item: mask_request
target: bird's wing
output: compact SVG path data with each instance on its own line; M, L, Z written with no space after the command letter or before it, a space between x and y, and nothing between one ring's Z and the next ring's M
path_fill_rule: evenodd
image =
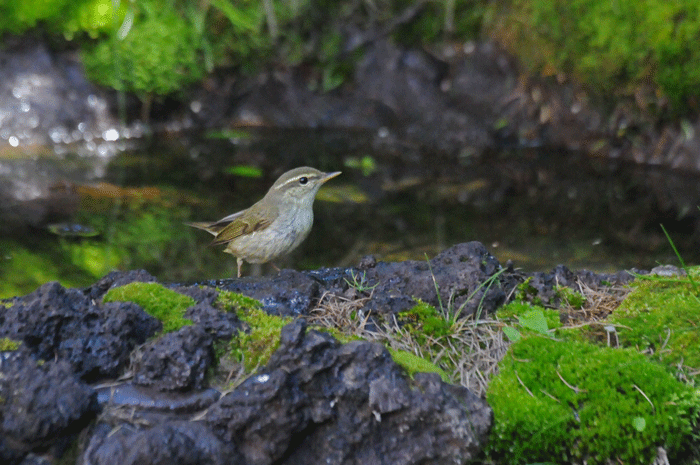
M241 236L263 230L269 226L272 221L270 218L276 218L277 212L266 211L264 215L259 212L256 204L247 210L245 217L241 217L241 212L228 216L214 224L217 225L229 220L231 221L220 229L211 245L226 244Z
M241 215L245 210L243 210L227 216L217 221L213 222L199 222L185 223L186 225L207 231L215 236L221 232L227 226L233 221Z

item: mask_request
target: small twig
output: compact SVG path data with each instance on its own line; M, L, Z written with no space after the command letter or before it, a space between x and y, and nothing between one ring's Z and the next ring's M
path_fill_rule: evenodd
M654 405L647 395L635 384L633 384L633 387L639 391L645 399L649 402L652 407L653 411L655 412L656 410Z
M559 372L558 369L556 372L559 377L564 384L578 394L579 393L584 392L588 392L587 390L581 389L577 387L573 386L566 381Z
M662 350L665 348L669 341L671 336L671 331L668 327L667 330L667 335L665 340L661 347L661 351Z
M552 399L558 403L561 403L561 401L543 389L540 389L541 392Z
M530 396L534 398L535 397L533 394L524 383L516 372L516 377L519 382Z

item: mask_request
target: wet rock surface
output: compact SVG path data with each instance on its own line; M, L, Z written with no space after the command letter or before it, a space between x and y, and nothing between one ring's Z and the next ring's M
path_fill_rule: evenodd
M113 464L130 465L150 464L155 465L168 465L172 464L189 465L197 465L201 464L214 465L235 464L242 463L234 448L214 435L208 427L202 423L186 421L172 421L160 424L150 428L126 427L115 430L109 424L101 423L92 429L90 438L85 448L81 463L85 465L109 465Z
M164 391L180 391L190 389L202 389L205 385L206 372L214 361L213 345L214 339L205 329L198 325L183 327L175 332L164 335L146 346L133 364L134 376L134 384L144 386L155 386Z
M284 464L323 463L337 464L348 463L421 463L429 459L431 463L463 463L476 455L490 427L492 413L487 404L463 388L447 388L436 375L416 375L413 382L408 382L383 346L373 343L356 341L341 346L331 336L313 331L307 333L302 319L283 328L280 347L266 367L212 407L207 414L206 421L225 439L236 444L249 464L270 464L282 459Z
M484 313L490 313L505 302L506 295L501 286L481 286L500 269L500 265L481 243L470 242L457 245L441 253L429 261L409 261L393 263L380 263L368 268L364 276L368 286L376 285L367 306L371 311L396 313L414 307L416 297L434 306L449 305L462 309L460 313L465 316L473 313L479 305Z
M214 363L214 341L233 337L244 327L237 317L215 307L217 288L174 284L167 287L193 297L196 303L185 312L193 323L167 335L158 335L161 325L134 303L101 303L101 298L109 288L135 281L150 282L155 279L144 271L110 274L88 289L67 289L52 282L30 294L0 303L0 336L23 342L19 349L0 353L0 460L4 463L39 460L42 454L57 458L80 432L80 463L226 463L255 464L360 463L364 464L463 463L477 455L485 442L493 418L488 404L465 388L446 384L435 374L417 374L409 380L382 345L361 341L341 344L328 334L307 329L303 317L284 327L280 346L266 365L225 395L209 386L207 374ZM604 275L558 267L550 273L522 273L503 266L477 242L456 245L426 262L383 263L367 256L356 268L322 269L308 272L284 271L269 277L219 281L220 287L262 299L272 314L304 315L327 293L365 299L370 312L386 316L412 307L415 297L432 304L452 302L467 316L480 304L483 312L496 312L517 285L527 281L533 293L545 302L558 298L554 287L586 285L593 288L628 282L634 277L626 272Z
M237 280L227 280L211 281L206 284L215 286L223 290L240 293L258 300L263 304L265 311L273 315L282 316L298 316L307 314L312 307L314 300L319 292L319 283L304 273L292 270L282 270L277 274L259 279L244 278Z
M117 377L128 363L131 350L161 329L162 325L158 320L147 314L136 304L123 302L98 303L77 289L67 289L54 282L45 284L29 295L14 299L11 305L0 314L0 336L21 341L38 359L51 360L55 359L68 361L77 375L88 381L106 377Z
M76 376L68 363L64 361L51 361L41 362L25 349L3 354L0 360L0 436L0 462L9 463L32 450L40 451L56 446L58 454L69 444L69 440L80 432L98 412L97 395L95 391Z

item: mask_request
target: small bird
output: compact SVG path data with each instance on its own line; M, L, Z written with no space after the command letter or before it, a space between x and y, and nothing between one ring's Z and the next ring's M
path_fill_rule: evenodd
M280 176L263 198L249 208L227 216L215 222L186 223L190 226L207 231L215 236L212 245L226 244L224 251L237 257L238 277L241 277L242 262L257 263L266 263L290 252L306 239L312 227L313 221L313 204L317 193L322 184L342 173L338 172L325 173L310 167L300 167L289 171Z

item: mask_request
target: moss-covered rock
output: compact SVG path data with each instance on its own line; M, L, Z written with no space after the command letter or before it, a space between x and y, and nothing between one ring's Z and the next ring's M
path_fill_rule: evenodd
M188 307L195 305L194 299L166 288L160 284L154 283L133 282L119 287L111 288L103 298L104 302L118 301L133 302L139 305L150 315L160 320L163 324L163 333L174 331L186 325L192 324L191 320L183 318Z
M0 338L0 352L7 351L14 351L18 349L21 344L21 341L17 341L6 337L4 338Z
M550 0L512 0L505 2L491 2L487 14L486 29L518 56L532 69L548 75L563 73L573 75L599 92L608 95L633 95L652 83L675 104L678 111L688 111L700 95L700 44L696 39L700 36L700 6L696 1L668 2L661 0L621 0L612 2L607 0L580 0L565 2Z
M292 321L292 317L281 317L269 315L260 308L252 308L238 313L239 318L248 324L250 330L241 333L230 341L229 350L230 356L236 361L243 364L246 373L251 373L259 367L266 364L270 357L279 347L281 329L288 323Z
M439 375L445 383L451 383L450 379L447 373L438 366L431 362L414 354L407 351L388 348L389 351L394 361L405 370L408 375L412 378L417 373L435 373Z
M617 461L632 464L648 464L653 460L658 446L662 446L672 456L690 436L700 411L700 399L694 389L676 380L665 368L632 349L614 349L583 342L559 341L540 336L529 336L513 344L509 352L499 365L500 373L489 386L487 398L494 410L495 420L488 447L488 455L500 463L521 464L536 462L555 462L601 464Z
M218 303L228 311L236 311L239 317L248 324L249 330L232 339L228 344L226 350L218 350L219 356L230 356L237 362L242 364L246 373L251 373L261 366L267 364L270 357L279 347L281 329L294 319L290 317L282 317L270 315L263 311L260 302L254 299L235 293L225 291L220 293ZM445 371L435 364L408 351L388 348L393 360L406 371L410 377L419 372L438 373L445 382L450 382L449 377ZM342 343L347 343L351 341L361 339L359 336L345 334L337 328L329 327L315 327L316 330L328 333Z
M633 285L633 290L609 318L609 322L615 325L621 345L628 347L635 347L650 354L655 359L671 367L683 366L690 367L692 372L697 372L700 366L700 297L688 278L666 279L654 277L638 279ZM693 268L689 270L695 281L700 281L700 268Z

